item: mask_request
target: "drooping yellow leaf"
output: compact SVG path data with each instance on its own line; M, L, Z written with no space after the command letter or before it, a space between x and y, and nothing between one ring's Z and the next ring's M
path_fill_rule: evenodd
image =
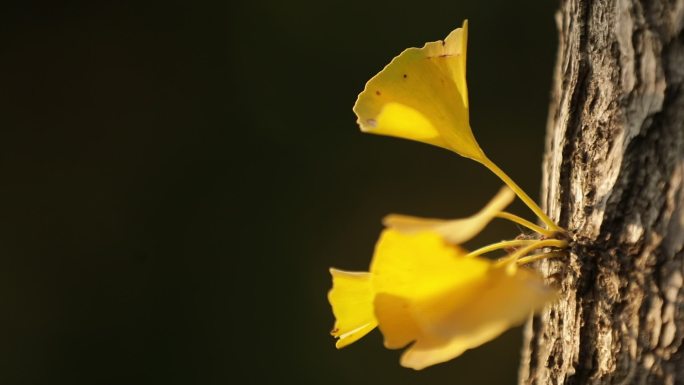
M478 258L463 258L466 254L465 250L446 243L440 234L432 231L426 231L413 234L405 234L392 229L386 229L382 233L377 243L370 269L372 286L376 293L383 293L412 298L431 298L447 289L461 286L464 290L486 273L489 267L489 261ZM456 296L452 301L459 301Z
M489 325L490 327L477 334L464 334L448 339L431 338L428 334L424 335L420 338L403 353L400 360L400 364L405 367L417 370L420 370L430 366L448 361L457 357L462 354L467 350L481 345L494 339L509 328L509 323L503 322L498 325Z
M332 307L333 313L336 319L334 327L331 334L339 339L335 344L338 349L349 345L365 335L378 325L374 315L373 307L374 293L371 287L370 276L368 272L349 272L336 269L330 269L334 285L328 294L328 299Z
M396 57L378 74L369 81L357 100L354 109L362 131L376 134L394 136L419 141L449 149L463 156L483 162L486 158L474 137L469 124L466 76L467 20L462 28L458 28L450 33L444 41L426 43L423 48L409 48Z
M383 224L388 227L403 233L414 233L429 230L435 231L443 236L445 240L456 245L461 244L471 239L482 231L487 224L508 205L512 202L515 197L514 192L507 187L503 187L495 197L481 210L477 213L469 217L460 219L450 220L446 220L416 217L394 214L389 215L383 219Z
M410 302L405 298L390 294L384 293L379 293L375 295L374 306L375 313L378 318L378 323L382 325L381 330L383 334L385 347L389 349L399 349L404 347L415 340L421 332L412 315L405 310L410 306Z
M555 290L544 285L543 278L535 272L517 266L514 259L504 264L477 257L467 257L466 251L445 241L442 235L432 230L410 233L387 229L382 234L377 244L369 272L348 272L332 269L333 287L328 295L336 320L332 334L338 338L337 347L341 348L357 340L378 326L384 336L386 348L397 349L410 345L402 356L401 365L419 369L449 360L498 336L506 330L523 322L526 317L543 306L555 297Z
M451 306L447 299L454 294L446 292L441 299L436 299L426 307L433 306L439 308L434 313L424 309L413 314L415 322L423 332L402 356L401 365L417 370L455 358L467 350L481 345L497 337L505 331L524 322L533 312L538 310L556 297L556 290L545 285L541 276L535 272L522 268L516 269L515 265L497 266L493 264L485 279L478 286L478 293L459 305Z
M376 293L374 304L375 315L385 340L385 346L389 348L400 348L415 340L422 332L413 313L423 311L423 305L453 288L460 288L461 292L446 300L452 303L466 301L478 289L473 285L478 283L489 268L489 261L477 258L464 258L465 251L446 243L439 234L430 231L413 234L406 234L390 229L383 232L378 242L370 269L373 289Z
M509 328L520 323L532 312L553 298L554 290L544 286L542 278L533 272L510 265L498 265L486 259L476 257L467 258L464 251L444 242L439 234L428 231L412 234L407 234L392 230L385 230L379 240L370 269L372 286L375 293L374 306L375 316L388 348L401 348L413 342L402 357L402 365L418 369L451 359L494 338Z

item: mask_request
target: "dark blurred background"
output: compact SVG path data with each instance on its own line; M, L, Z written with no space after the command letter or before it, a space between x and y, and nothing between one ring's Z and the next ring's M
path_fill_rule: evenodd
M516 380L521 338L519 328L446 364L416 372L398 366L400 352L383 349L379 331L339 352L328 334L334 320L325 296L330 284L327 267L366 270L383 215L392 212L443 217L465 216L477 210L499 189L500 182L477 164L431 146L359 133L351 108L364 83L404 48L443 38L466 18L470 19L469 74L471 122L481 146L531 194L537 197L549 90L555 51L554 2L347 0L343 1L179 2L81 2L5 5L0 15L0 290L0 384L225 384L229 383L370 384L514 384ZM516 236L517 228L498 222L473 244Z

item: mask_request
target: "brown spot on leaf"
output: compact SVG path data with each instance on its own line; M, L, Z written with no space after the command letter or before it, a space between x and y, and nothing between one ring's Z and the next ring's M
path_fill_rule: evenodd
M381 94L382 93L378 90L375 91L377 92L375 92L377 96L380 96Z
M403 74L403 78L405 79L409 76L407 74Z

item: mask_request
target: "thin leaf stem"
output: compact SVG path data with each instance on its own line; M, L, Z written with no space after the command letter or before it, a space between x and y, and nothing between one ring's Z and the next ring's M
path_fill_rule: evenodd
M510 263L515 262L519 259L525 256L530 252L534 250L546 247L565 248L568 246L568 242L564 240L550 239L542 240L534 241L530 244L517 250L513 253L508 256L503 258L496 263L504 265Z
M541 221L545 223L548 229L557 232L563 231L564 230L554 223L541 209L509 176L494 163L486 157L482 160L482 164L492 171L496 175L515 192L518 197L530 208Z
M548 230L514 214L507 212L501 212L496 215L496 217L508 220L518 224L522 226L526 227L531 230L545 236L552 236L555 232L551 230Z
M560 257L565 254L557 251L542 253L538 254L530 255L520 258L516 262L519 266L534 262L540 260L553 258Z
M505 248L523 246L528 245L532 243L537 242L536 240L510 240L508 241L503 241L488 245L481 248L475 250L467 254L466 257L474 257L493 251Z

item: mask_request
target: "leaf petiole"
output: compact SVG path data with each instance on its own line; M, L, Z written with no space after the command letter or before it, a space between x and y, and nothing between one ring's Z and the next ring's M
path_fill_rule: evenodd
M555 224L527 194L501 169L494 163L486 157L480 160L483 165L489 169L514 191L519 198L530 208L541 221L545 223L548 229L554 232L563 232L562 228Z
M533 231L545 236L552 236L556 233L552 230L548 230L514 214L507 212L502 211L496 215L496 217L508 220L528 228Z
M516 261L517 265L521 266L530 263L540 260L553 258L560 257L565 254L557 251L552 252L542 253L538 254L530 255L521 258Z
M534 250L546 247L565 248L568 246L568 242L564 240L551 239L542 240L534 241L530 244L526 246L521 248L508 256L501 259L496 263L503 265L510 263L515 262L519 259L525 256L530 252Z
M493 251L506 248L512 247L516 247L528 245L539 241L533 240L510 240L508 241L503 241L488 245L481 248L475 250L467 254L466 257L474 257Z

